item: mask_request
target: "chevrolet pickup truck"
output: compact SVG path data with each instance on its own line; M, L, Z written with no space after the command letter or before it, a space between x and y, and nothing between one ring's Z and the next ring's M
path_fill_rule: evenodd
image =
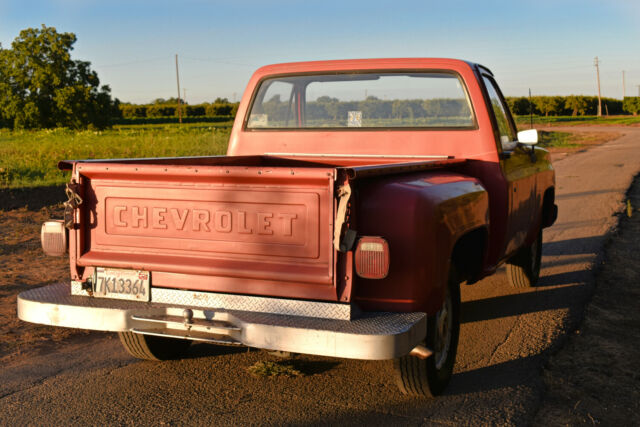
M49 325L117 332L126 350L137 358L161 360L180 357L192 341L248 346L275 351L372 360L393 360L401 392L430 397L442 393L452 376L459 336L460 283L473 284L505 264L509 282L516 287L534 286L540 273L542 230L555 222L554 173L546 151L536 146L536 130L518 131L490 69L460 60L424 58L326 61L270 65L255 71L244 94L230 136L227 156L61 161L58 167L71 172L64 219L43 224L41 236L44 252L57 257L69 252L71 281L25 291L18 298L18 315L22 320Z

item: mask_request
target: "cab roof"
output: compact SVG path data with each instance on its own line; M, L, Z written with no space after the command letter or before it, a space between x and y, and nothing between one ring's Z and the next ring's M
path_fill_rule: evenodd
M357 71L376 70L413 69L415 70L424 69L433 69L456 70L474 68L477 64L467 61L457 59L441 58L381 58L379 59L354 59L300 62L283 63L264 66L260 68L254 73L254 77L261 78L268 75L329 72ZM481 67L487 70L486 67Z

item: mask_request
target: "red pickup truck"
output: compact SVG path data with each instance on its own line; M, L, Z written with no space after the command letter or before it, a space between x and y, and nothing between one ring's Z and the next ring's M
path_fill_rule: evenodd
M71 281L20 293L17 314L26 321L51 325L117 332L129 353L144 360L177 358L193 340L344 358L394 360L400 389L409 394L432 396L442 393L452 374L458 342L461 283L473 284L506 263L508 279L514 287L532 286L540 272L542 229L555 222L554 173L547 151L536 147L536 130L518 131L491 71L478 64L448 59L378 59L292 63L262 67L251 78L237 113L226 156L172 158L62 161L59 168L72 171L64 220L46 222L42 229L42 246L49 255L69 253Z

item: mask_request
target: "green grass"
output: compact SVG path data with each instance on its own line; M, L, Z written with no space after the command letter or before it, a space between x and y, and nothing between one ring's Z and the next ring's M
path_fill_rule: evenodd
M187 125L130 125L116 126L112 129L103 131L76 131L65 129L57 129L34 131L16 131L0 130L0 188L14 188L44 186L62 184L68 181L68 175L56 169L58 161L68 159L129 158L144 157L161 157L215 155L225 154L231 128L224 125L222 127L196 123Z
M162 125L167 124L179 124L179 117L132 117L128 118L113 119L112 123L116 125L131 125L154 124L158 124ZM227 124L230 126L233 124L234 117L230 116L198 116L192 117L188 116L182 118L183 125L186 124L199 124L208 123L210 124L215 123L216 126Z
M566 132L555 132L539 131L539 141L538 146L545 147L559 147L568 148L579 147L580 145L576 140L576 135Z
M533 116L533 123L538 124L554 126L566 126L589 125L619 125L623 126L640 124L640 116L632 116L626 115L624 116L605 116L601 117L593 116ZM516 122L520 128L525 129L530 122L530 117L523 115L515 117Z
M197 129L206 131L215 129L220 132L225 130L230 131L233 124L232 120L227 122L219 123L204 123L200 122L177 124L158 123L128 124L120 124L112 126L112 130L124 131L129 130L133 131L150 130L156 130L171 131L172 129L191 130L195 130Z
M547 148L552 148L567 149L580 148L602 144L620 137L620 133L616 132L605 132L601 131L595 132L569 132L543 131L539 130L539 146ZM570 151L574 150L566 150Z
M72 159L192 156L225 154L229 137L231 122L213 124L193 123L180 125L168 124L118 125L106 131L76 131L65 129L57 129L34 131L11 131L0 128L0 188L16 188L46 186L62 184L68 181L68 175L56 169L59 160ZM593 116L583 117L534 117L534 122L560 125L575 124L633 124L640 123L640 117L626 116L597 118ZM580 146L580 142L572 134L564 132L541 132L541 146L552 147L573 147ZM528 122L528 117L521 116L516 120L523 128Z

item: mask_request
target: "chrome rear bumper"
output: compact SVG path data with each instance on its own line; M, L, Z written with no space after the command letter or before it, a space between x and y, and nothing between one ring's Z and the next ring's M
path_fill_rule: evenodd
M393 359L407 354L423 340L426 334L426 314L421 312L407 313L363 313L356 318L350 320L264 312L235 310L226 308L153 302L145 303L132 301L101 299L80 295L72 295L68 284L59 283L23 292L18 296L18 317L25 321L55 326L118 332L129 331L142 334L157 335L228 344L237 344L272 350L346 358L374 360ZM188 297L193 292L172 290L177 296ZM273 300L272 305L279 306L278 301L291 305L291 300ZM325 309L332 303L319 303ZM345 307L335 307L340 311Z

